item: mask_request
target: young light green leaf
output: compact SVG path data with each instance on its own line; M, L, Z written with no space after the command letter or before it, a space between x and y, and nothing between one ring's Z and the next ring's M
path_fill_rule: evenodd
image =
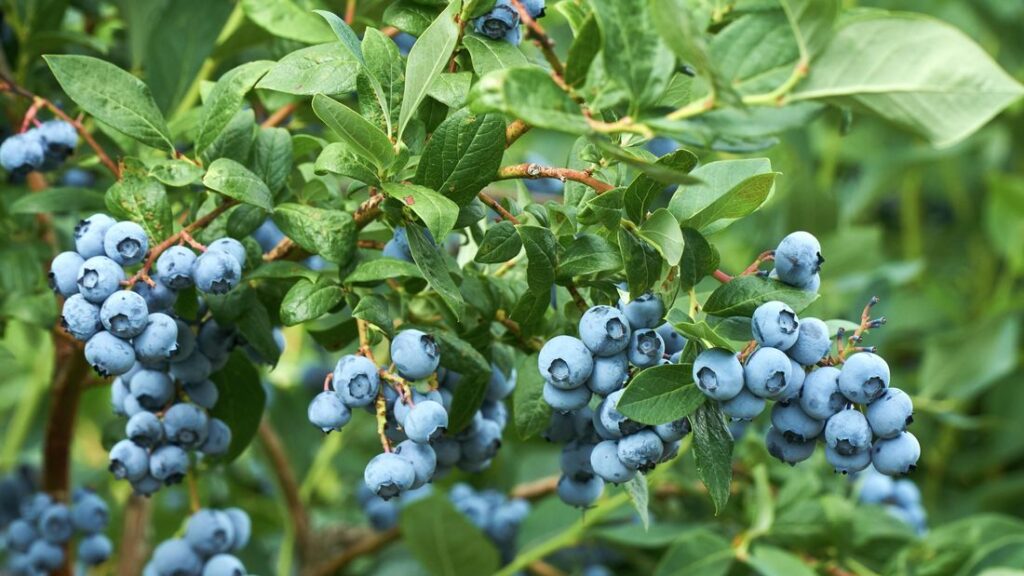
M723 415L716 402L704 402L690 417L694 439L694 454L698 475L707 489L715 508L717 516L724 509L729 497L732 477L732 456L733 440Z
M421 219L436 241L443 242L454 225L459 213L459 207L452 201L431 189L426 187L412 184L386 183L382 187L386 194L400 201L409 208Z
M649 368L639 372L630 382L619 401L618 410L628 417L644 424L655 425L671 422L690 415L705 402L705 397L693 383L690 364L668 364Z
M272 195L266 184L257 176L244 166L233 160L226 158L219 158L209 166L203 180L204 186L225 196L236 199L241 202L254 205L269 211L274 211Z
M66 94L89 114L126 135L146 145L167 151L173 151L174 147L167 125L152 97L149 89L142 81L114 65L93 57L74 55L48 55L43 57Z
M431 85L444 68L459 38L459 28L454 21L461 8L462 0L452 0L448 7L443 11L417 40L410 51L407 61L405 87L396 138L400 140L409 121L415 113Z
M186 160L172 159L164 159L156 162L149 167L149 175L166 185L176 187L183 187L199 181L203 174L203 169L192 162Z
M729 223L756 210L770 195L777 173L771 171L770 159L762 158L750 159L728 160L708 163L694 170L691 175L700 179L698 184L679 186L669 203L668 209L683 225L706 232L719 230Z
M511 222L503 221L488 228L474 258L477 263L489 264L502 263L518 255L522 248L522 242L515 226Z
M332 281L322 277L313 282L303 279L295 283L282 299L280 314L282 322L288 327L318 318L329 312L344 300L344 290Z
M665 208L659 208L640 226L639 235L658 251L670 266L678 265L684 249L684 238L678 221Z
M326 260L343 265L350 261L355 252L357 231L351 214L342 210L325 209L294 203L283 203L274 210L273 219L284 234L308 251L318 254Z
M544 128L580 135L590 133L590 128L577 103L555 84L548 73L534 66L498 70L485 75L471 90L469 101L471 109L478 112L498 111L516 117L535 127Z
M679 278L681 291L688 291L705 277L711 274L717 269L719 262L719 255L715 249L699 231L683 226L682 231L684 239L684 248L682 257L680 261Z
M308 44L318 44L332 41L335 37L331 29L325 22L297 4L292 0L241 0L241 7L247 17L254 23L275 36Z
M571 86L576 86L586 81L592 63L601 49L601 31L594 14L589 14L584 22L582 27L570 47L565 67L565 82Z
M551 286L554 282L558 258L557 251L557 243L553 234L549 229L538 226L522 225L517 228L523 243L528 260L527 271L527 283L531 291L538 294L548 294Z
M689 339L696 339L706 342L712 346L732 350L734 345L726 338L717 333L714 329L703 320L695 322L676 308L670 311L667 319L677 331L685 336ZM679 312L678 316L674 317L673 312Z
M517 385L514 392L513 403L513 411L516 430L520 438L527 439L543 431L549 424L551 413L551 407L543 398L542 393L544 382L543 378L537 368L537 354L521 357L517 367Z
M493 71L508 68L528 66L529 62L521 50L507 42L487 38L475 35L468 35L463 38L463 45L469 51L474 70L478 76L482 77Z
M382 172L394 162L395 154L393 146L385 133L348 107L322 94L317 94L313 99L312 106L316 115L344 141L354 153L372 163Z
M303 48L290 53L274 64L255 87L261 89L272 90L289 94L310 96L319 93L330 95L344 94L353 91L356 85L356 76L360 68L360 63L341 42L331 42Z
M268 61L253 61L239 66L225 73L216 84L204 102L203 113L195 140L197 154L202 154L213 142L229 123L236 113L241 110L246 95L273 64Z
M721 285L709 296L704 306L704 312L710 315L723 317L736 316L751 316L756 308L763 303L774 300L783 301L797 312L801 312L818 298L818 294L792 287L775 280L752 275L735 277L729 282Z
M792 72L800 57L798 46L793 36L790 24L782 11L763 11L750 13L739 17L726 26L710 43L710 53L721 81L731 86L742 95L768 93L784 83Z
M235 349L224 366L209 378L217 385L219 401L210 412L210 416L220 419L231 429L232 435L228 451L221 457L217 458L218 462L227 463L231 462L244 452L255 436L266 407L266 393L260 379L259 373L241 349Z
M367 28L364 34L362 47L365 60L364 76L369 82L381 114L385 118L384 127L390 132L401 106L405 82L405 65L397 46L392 39L373 28Z
M470 72L457 72L455 73L441 73L431 85L428 91L428 96L452 109L459 109L465 105L474 75Z
M428 28L440 12L440 8L428 2L420 2L416 0L398 0L389 4L382 15L382 24L391 26L416 37L421 36ZM444 2L438 3L443 6Z
M462 207L474 199L479 191L492 181L501 164L505 146L505 123L500 114L474 114L464 108L450 116L436 129L427 144L417 170L414 182L440 192Z
M499 565L499 555L493 544L463 515L456 511L446 495L435 493L435 495L417 501L404 508L400 517L400 524L404 541L413 555L429 573L435 576L469 576L495 573Z
M446 261L434 242L427 237L427 229L417 223L409 223L406 227L410 248L415 262L430 286L434 289L457 319L461 319L464 312L464 299L451 276Z

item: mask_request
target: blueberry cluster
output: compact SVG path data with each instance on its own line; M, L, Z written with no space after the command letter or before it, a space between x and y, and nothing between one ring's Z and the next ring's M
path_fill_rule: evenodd
M9 173L16 176L21 176L36 170L48 171L55 169L73 153L78 143L78 135L73 125L61 120L50 120L23 133L14 135L4 140L0 147L0 165Z
M364 484L360 484L357 493L357 497L361 508L375 530L384 532L398 525L399 516L401 509L417 501L430 496L433 492L432 486L428 484L402 493L399 497L386 500L375 494Z
M919 534L924 534L927 530L927 514L922 504L920 490L914 482L908 479L895 480L889 476L878 472L874 467L870 466L858 475L859 487L858 498L860 502L864 504L884 506L887 512L909 526Z
M508 412L504 400L514 391L516 384L516 376L515 371L507 377L497 365L493 365L485 396L480 408L474 415L470 424L457 434L451 434L447 432L433 442L433 446L437 455L437 476L443 475L454 467L467 472L478 472L488 468L502 445L502 435L508 422ZM444 408L450 411L454 394L460 383L461 375L455 372L442 369L439 372L439 391Z
M546 342L538 357L538 368L544 379L543 398L555 410L546 437L551 441L565 443L561 459L562 474L557 491L564 502L577 507L587 507L599 498L607 481L617 484L629 481L638 471L644 473L675 456L681 440L691 430L687 418L657 426L649 426L633 421L617 410L618 403L631 376L630 365L636 370L677 361L687 341L669 325L661 323L665 311L662 302L652 294L646 294L618 307L600 305L592 307L583 314L579 324L579 339L562 334ZM592 411L589 405L594 395L602 399Z
M821 254L820 242L810 233L803 231L797 231L785 236L774 252L774 269L769 272L769 277L780 281L791 286L815 293L820 289L820 268L825 261Z
M497 0L493 8L488 12L474 20L474 29L476 33L495 40L504 40L510 44L517 45L521 42L520 13L510 0ZM545 15L545 0L520 0L530 17L536 19Z
M8 524L4 539L9 553L6 566L8 573L20 576L31 576L59 569L65 562L64 547L78 535L77 559L86 566L95 566L104 562L112 555L112 543L103 532L107 529L109 521L109 510L105 501L93 492L79 488L74 492L71 505L55 501L47 493L39 492L25 495L21 502L18 517Z
M449 497L454 507L493 542L501 554L503 562L508 563L516 556L516 543L520 526L530 512L530 505L526 500L518 498L510 498L504 494L495 490L474 490L469 484L459 483L451 487Z
M143 576L243 576L248 573L241 561L231 553L240 551L247 545L251 534L251 522L247 513L239 508L230 508L225 510L201 509L193 514L188 520L183 537L164 541L155 548L152 557L143 570Z

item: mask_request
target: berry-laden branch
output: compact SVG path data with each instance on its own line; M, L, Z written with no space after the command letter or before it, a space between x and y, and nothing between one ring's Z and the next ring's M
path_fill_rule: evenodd
M516 165L507 166L500 169L497 176L498 180L517 179L532 179L553 178L563 181L570 180L578 182L588 186L595 190L598 195L613 189L612 185L593 178L590 172L566 168L546 167L531 163L524 163Z
M279 486L283 494L295 537L295 546L301 563L308 549L309 537L309 519L300 497L299 486L282 442L267 417L264 417L259 426L258 433L261 442L271 463L271 467L277 478Z

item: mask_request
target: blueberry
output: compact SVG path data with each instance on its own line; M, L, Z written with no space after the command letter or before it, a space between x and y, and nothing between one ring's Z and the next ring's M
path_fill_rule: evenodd
M592 506L600 497L604 489L604 481L598 476L594 475L585 481L579 481L563 476L559 479L557 486L557 492L562 501L569 505L580 508L587 508Z
M765 445L770 455L783 462L793 465L809 458L813 453L815 446L815 442L811 441L803 442L787 439L780 431L773 427L769 427L765 437Z
M667 444L680 440L691 432L691 425L689 419L685 417L674 421L662 424L656 425L653 429L662 441Z
M454 438L443 436L431 444L435 451L437 462L438 469L454 467L459 461L461 457L461 451L460 442Z
M412 489L418 488L430 482L434 475L437 464L437 458L434 449L428 444L420 443L410 440L405 440L397 445L394 450L394 453L407 460L413 467L415 475L414 481L412 485Z
M787 403L779 402L773 405L771 412L771 421L774 428L791 442L806 442L812 440L820 435L825 426L825 422L814 418L808 415L803 411L798 403Z
M390 345L391 358L401 376L411 380L417 380L425 378L437 370L440 358L440 350L433 337L419 330L403 330L396 335Z
M788 349L797 341L800 322L795 312L786 304L780 301L769 301L758 306L751 317L751 328L753 336L759 345L784 350Z
M653 329L637 329L632 334L628 350L628 357L630 362L639 368L643 368L658 365L662 359L665 349L664 343L659 335Z
M61 185L65 187L82 188L90 188L94 186L96 179L93 173L77 167L73 167L66 170L63 174L61 180Z
M143 297L133 291L119 290L106 299L100 309L100 319L105 329L118 338L129 339L141 334L148 324L148 307Z
M401 32L392 37L392 39L398 48L400 55L407 56L412 47L416 41L416 37L404 32Z
M553 411L551 415L548 426L545 430L542 435L546 441L554 443L565 443L575 438L576 434L573 422L573 415L568 412ZM596 411L592 417L598 418Z
M161 409L174 397L175 389L174 384L169 376L163 371L144 369L133 376L129 384L129 388L132 395L144 409L154 411Z
M820 420L826 420L843 409L848 402L839 389L838 379L840 375L840 370L829 366L816 369L806 376L800 398L800 404L803 410L809 415Z
M212 371L212 367L208 358L196 347L191 354L179 360L177 356L171 364L170 373L177 379L187 385L195 384L199 384L208 379Z
M595 356L612 356L625 350L630 342L630 330L628 321L623 313L616 308L610 306L601 305L592 307L583 314L579 323L579 331L580 339Z
M661 458L664 450L664 444L655 432L649 428L626 436L618 441L618 454L621 461L627 468L634 469L644 472L651 470Z
M33 542L40 537L32 523L22 518L17 518L8 525L5 536L6 544L9 550L21 552L27 552Z
M201 576L203 565L202 559L184 539L171 539L163 542L157 546L153 553L151 562L158 576Z
M87 341L103 329L100 317L100 307L88 301L81 294L74 294L65 300L62 310L61 325L68 334L81 341Z
M744 376L747 388L757 396L772 399L777 399L785 395L792 378L792 367L790 359L781 350L766 347L757 349L748 359L744 367Z
M44 156L44 149L40 140L35 134L22 133L14 135L4 140L0 147L0 163L7 172L17 175L26 174L38 168L43 164Z
M228 516L221 511L209 509L201 509L190 517L186 526L184 538L191 548L201 556L206 557L229 551L232 545L234 538L233 524Z
M131 484L133 491L136 495L148 497L158 491L163 485L163 483L147 473L145 476L137 480L131 481Z
M585 481L595 473L592 467L591 461L591 457L595 444L577 441L572 441L563 447L560 458L560 465L563 475L571 479L579 481Z
M565 335L561 335L548 340L540 351L538 358L538 368L545 381L558 388L568 390L582 386L591 375L593 368L593 358L591 352L581 340Z
M183 390L187 394L190 401L199 406L208 410L212 409L216 404L219 398L219 390L214 382L206 380L197 384L187 384L183 386Z
M122 282L126 279L124 269L112 260L104 256L95 256L86 260L79 269L78 275L76 280L79 292L87 300L96 304L101 304L108 298L120 289Z
M482 418L478 425L467 438L462 441L460 447L462 462L473 462L480 463L488 461L496 455L502 444L501 430L497 423Z
M374 530L382 532L392 529L397 525L399 509L397 503L382 500L382 499L371 494L373 499L367 502L363 506L363 511Z
M41 539L36 541L31 545L27 554L33 567L38 571L45 573L59 569L64 563L65 554L62 547L46 540Z
M128 421L125 428L125 433L126 437L137 445L146 448L150 448L154 447L162 442L164 433L162 424L158 416L151 412L142 411L132 416Z
M130 481L140 480L149 473L149 455L145 449L126 439L120 441L112 447L109 457L109 469L117 480L126 479Z
M236 551L240 550L248 544L251 534L251 521L249 515L243 510L236 507L223 510L232 523L234 536L231 550Z
M415 469L410 461L394 453L384 453L376 456L368 463L364 471L364 481L371 491L383 499L388 500L411 488L415 481Z
M217 418L210 418L208 424L208 429L206 438L203 443L198 447L199 451L208 456L218 456L226 454L230 448L232 437L232 433L230 428L224 421Z
M186 359L192 354L196 347L196 336L188 324L179 318L175 319L177 327L177 333L176 347L172 352L170 358L171 363L176 362Z
M226 554L218 554L208 560L203 569L202 576L245 576L247 573L245 568L239 559L232 555Z
M652 293L646 293L624 305L621 305L632 330L657 327L661 322L665 312L664 306L660 299Z
M617 406L625 390L619 390L607 396L598 407L596 412L596 416L600 421L603 427L617 439L638 432L644 428L644 425L630 419L617 410Z
M172 246L161 253L156 262L157 278L172 290L181 291L194 285L193 268L197 260L196 254L184 246Z
M75 501L72 507L71 514L74 527L83 533L90 534L105 531L109 523L109 508L106 502L95 493L87 492Z
M162 313L153 313L148 315L148 321L144 330L134 338L133 343L136 356L141 362L157 362L169 360L177 347L178 333L178 323L171 317Z
M882 438L894 438L906 430L908 424L912 423L913 405L910 396L898 388L888 388L884 394L869 404L866 410L867 420L875 436Z
M156 479L170 485L180 483L188 471L189 467L189 461L187 453L180 447L172 444L168 444L155 449L150 456L149 463L150 467L149 472Z
M909 508L921 504L921 493L919 488L911 480L905 479L894 481L893 486L892 497L897 504L905 508ZM889 477L879 474L875 475L884 478L889 478Z
M545 0L522 0L522 4L531 18L536 19L545 15Z
M803 366L794 360L790 359L791 370L789 383L784 391L778 396L777 401L784 402L797 401L802 392L802 390L807 374Z
M866 352L862 352L853 355L846 359L838 379L839 388L843 395L851 401L860 404L867 404L882 396L889 384L890 378L890 372L887 363L878 355Z
M548 404L556 411L565 413L580 409L588 404L592 396L590 389L584 386L571 389L563 389L546 382L543 387L542 395L545 401Z
M865 450L848 454L842 454L830 445L826 445L825 450L826 461L833 467L836 472L844 475L858 472L866 468L871 462L871 455L869 450Z
M44 511L53 503L53 499L48 494L41 492L37 492L28 497L28 499L20 503L19 510L21 518L34 524L38 522Z
M682 351L687 343L687 338L683 336L670 324L666 322L657 327L656 331L665 344L665 354L672 356ZM674 364L678 360L673 360Z
M917 439L912 433L903 432L894 438L877 440L871 450L871 462L879 472L892 476L906 474L914 470L920 455L920 445Z
M74 126L63 120L56 119L42 123L36 130L45 150L46 157L55 162L63 162L76 148L78 141L78 134Z
M226 237L215 240L207 246L207 251L218 251L226 253L232 256L238 263L240 267L244 269L246 263L247 253L245 247L236 239Z
M285 236L273 221L268 217L252 235L264 253L271 251Z
M520 21L519 13L508 0L498 0L493 8L487 13L474 20L474 28L477 33L495 40L502 40L512 29L518 29Z
M675 141L669 138L661 137L656 137L644 143L644 148L656 156L661 157L673 152L679 148L679 144Z
M76 252L70 251L59 253L52 261L48 275L48 282L50 287L55 293L59 293L66 298L78 293L77 278L78 272L85 260Z
M831 346L828 326L821 320L817 318L805 318L800 321L798 336L794 344L787 350L787 354L793 359L804 366L813 366L823 359L827 354Z
M404 430L408 437L415 442L422 443L427 443L443 434L448 425L448 415L443 406L439 403L431 401L422 401L416 403L409 412L403 423Z
M880 473L871 466L864 473L859 486L859 501L866 504L882 504L893 499L895 490L895 483L891 477Z
M720 348L713 348L701 352L694 361L692 372L693 379L696 385L706 396L721 401L727 400L736 396L744 387L744 369L738 359L737 355L728 350Z
M861 412L851 409L845 409L830 417L825 427L825 435L826 445L836 451L839 455L850 456L865 451L871 446L872 432L867 420Z
M147 410L141 406L135 396L129 394L124 398L123 405L123 411L124 415L130 418L136 414Z
M407 232L404 227L396 227L393 233L393 237L385 245L383 251L383 256L409 262L414 262L411 252L410 247L408 243Z
M84 353L86 360L101 377L122 375L129 371L135 363L135 356L134 351L130 343L115 336L108 332L102 331L92 336L86 343Z
M113 544L105 534L91 534L81 539L78 544L77 554L78 560L88 566L95 566L104 563L111 557L113 550Z
M335 391L345 404L351 407L366 406L373 403L378 393L380 382L377 366L370 360L362 356L352 355L345 355L337 362L333 374L333 386Z
M492 363L491 368L491 373L486 393L486 399L493 402L498 402L511 395L516 385L516 374L514 368L510 376L506 376L502 370L496 365Z
M481 405L480 412L484 418L495 422L503 431L508 421L508 410L503 402L497 401L484 400Z
M238 341L238 333L234 328L221 326L215 319L211 318L202 324L197 339L197 345L204 355L213 363L225 362Z
M821 255L821 248L817 239L808 232L798 231L787 235L776 248L774 257L775 269L781 281L789 285L803 286L811 282L814 275L818 273L824 260Z
M164 434L167 441L178 445L184 448L196 448L205 441L208 431L208 418L205 412L194 404L188 403L179 403L170 407L164 414L163 420Z
M144 229L134 222L125 221L112 225L104 235L104 251L107 256L122 266L130 266L141 263L149 250L148 237Z
M105 214L97 213L79 222L74 229L74 234L76 250L83 258L87 259L98 256L105 256L104 243L105 235L109 228L116 224L116 220Z
M598 356L593 359L593 368L590 377L586 382L586 388L598 395L605 396L622 388L629 379L629 368L627 354L623 352L612 356Z
M171 314L177 299L177 293L164 284L161 280L155 279L153 287L144 281L137 282L131 289L144 298L148 307L149 313L164 313Z
M198 257L192 267L192 276L199 291L216 295L225 294L237 285L241 277L241 267L236 259L226 252L209 250Z

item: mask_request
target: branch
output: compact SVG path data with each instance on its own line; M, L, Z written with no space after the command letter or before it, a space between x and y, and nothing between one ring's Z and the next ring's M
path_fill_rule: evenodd
M296 549L301 562L308 548L309 538L309 520L299 494L299 485L296 479L283 444L268 418L264 417L260 424L258 432L262 444L270 460L279 485L284 497L295 536Z
M509 495L513 498L519 498L533 501L538 500L556 491L559 478L557 475L543 478L531 482L518 485L511 490Z
M116 573L122 575L137 574L139 569L145 562L148 551L147 540L147 529L151 511L151 502L149 498L133 494L129 497L124 516L121 544L118 548L119 554L118 564Z
M512 5L518 10L520 16L520 20L526 25L530 36L542 52L552 69L552 73L556 76L556 81L563 85L565 72L564 67L554 50L555 43L548 35L543 27L533 19L520 0L510 0Z
M566 287L578 309L584 313L589 309L589 305L580 293L578 289L573 282L569 281Z
M377 218L381 213L380 205L385 199L385 195L377 193L372 195L358 207L353 216L357 229L362 229Z
M517 218L510 213L495 199L483 192L478 192L478 198L493 209L504 219L516 225L521 223Z
M719 269L716 269L712 274L715 279L722 283L728 283L732 281L733 277Z
M297 103L293 102L283 106L270 115L261 123L261 127L265 128L278 126L294 112L297 107Z
M531 163L525 163L516 165L508 166L499 169L497 179L501 180L514 179L531 179L554 178L563 181L570 180L578 182L591 187L599 194L612 190L614 186L593 178L589 172L567 168L545 167Z
M343 552L309 571L308 576L330 576L341 572L344 567L361 556L374 553L385 546L399 539L401 534L397 527L384 532L372 534L354 543Z
M774 261L775 250L769 250L761 253L740 275L753 275L757 273L761 264L765 262Z
M521 120L517 119L508 125L506 132L506 148L510 147L518 139L531 129L530 125Z

